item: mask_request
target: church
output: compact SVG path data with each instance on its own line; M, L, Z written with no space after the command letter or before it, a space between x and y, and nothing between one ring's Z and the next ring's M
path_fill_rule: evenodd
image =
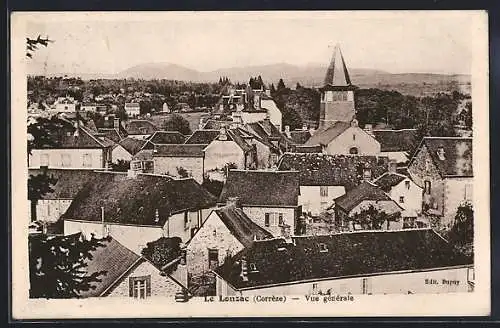
M356 86L352 85L346 65L339 45L336 45L333 56L331 60L325 76L324 85L320 90L321 94L320 113L320 120L318 129L313 135L305 144L305 146L321 146L322 152L331 155L367 155L376 156L380 155L381 149L381 145L373 136L362 129L358 126L358 122L355 117L356 113L354 95Z

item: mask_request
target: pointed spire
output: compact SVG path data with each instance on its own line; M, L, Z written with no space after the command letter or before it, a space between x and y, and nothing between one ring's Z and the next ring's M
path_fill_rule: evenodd
M335 47L333 55L329 66L327 70L324 82L325 85L330 84L334 86L350 86L351 84L350 78L348 72L342 53L340 49L340 45L337 43Z

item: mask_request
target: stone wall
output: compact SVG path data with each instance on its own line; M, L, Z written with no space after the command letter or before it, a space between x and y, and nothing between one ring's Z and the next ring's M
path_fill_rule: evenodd
M295 231L296 221L295 214L296 216L296 208L286 207L258 207L242 206L244 213L257 224L271 233L273 236L278 237L282 235L281 227L275 226L265 227L265 213L283 213L283 218L286 224L290 225L292 233Z
M203 171L204 159L201 157L177 157L153 156L154 166L154 173L168 175L176 177L180 177L177 168L180 167L184 168L200 185L203 181Z

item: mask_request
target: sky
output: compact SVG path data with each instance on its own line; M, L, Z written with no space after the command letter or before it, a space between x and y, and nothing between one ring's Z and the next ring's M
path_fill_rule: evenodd
M334 44L339 43L348 68L364 68L384 70L393 73L424 72L470 74L472 51L473 16L466 12L359 12L249 12L119 13L90 13L39 14L31 16L26 26L26 37L47 36L55 42L37 51L28 63L30 71L45 70L49 73L93 73L114 74L133 66L146 63L171 63L202 71L210 71L222 68L283 63L298 65L320 64L327 65L332 55Z

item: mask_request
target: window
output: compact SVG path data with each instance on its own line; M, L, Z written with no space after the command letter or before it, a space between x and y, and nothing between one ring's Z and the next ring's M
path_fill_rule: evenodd
M416 217L406 217L404 218L403 219L403 229L408 229L415 228L416 226Z
M318 283L313 283L312 286L312 292L313 296L315 294L317 294L318 290Z
M71 165L71 158L70 154L61 154L61 161L62 167L70 167Z
M130 277L129 280L129 296L131 297L143 299L147 297L151 296L151 277L149 274L148 276L136 277Z
M400 196L399 199L399 203L404 203L404 196Z
M431 165L431 161L430 159L426 159L425 162L425 170L428 171L430 170Z
M356 147L351 147L349 150L349 154L355 155L358 154L358 148Z
M323 253L328 252L328 248L326 244L322 243L320 243L319 245L318 243L319 249L319 251Z
M352 137L353 137L353 141L357 140L356 139L356 134L353 134Z
M431 193L431 182L429 180L425 180L424 183L424 194L430 195Z
M256 267L255 263L251 263L250 262L249 267L250 272L258 272L257 268Z
M184 211L184 227L185 229L189 228L190 224L189 226L189 220L190 222L189 217L187 210L185 213Z
M219 265L219 254L218 249L208 249L208 259L209 269L212 269L210 270L217 268Z
M271 213L265 213L265 226L268 227L274 227L285 224L284 223L284 220L283 213L279 213L273 212Z
M363 178L369 180L372 178L372 172L370 168L366 168L364 169L363 170Z
M371 283L370 278L362 278L362 294L366 294L370 295L372 294L371 289Z
M47 154L41 154L40 162L40 166L49 166L49 155Z
M91 167L92 165L92 161L91 154L83 154L83 167Z
M405 185L406 189L408 189L409 191L410 187L410 181L406 180L408 181L405 181Z
M323 197L328 197L328 186L320 186L320 196Z

